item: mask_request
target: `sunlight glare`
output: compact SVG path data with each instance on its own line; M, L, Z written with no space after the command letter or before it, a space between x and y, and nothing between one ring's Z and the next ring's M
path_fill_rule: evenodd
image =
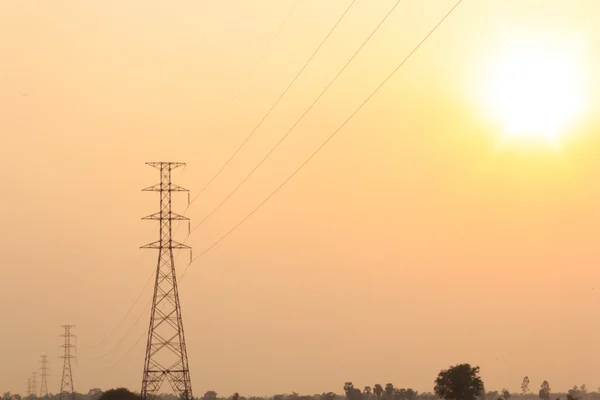
M554 146L558 144L567 127L582 111L583 102L581 75L578 70L578 61L577 53L573 48L559 49L549 47L549 43L536 43L514 42L508 46L499 63L494 66L494 71L489 78L489 85L486 91L487 102L495 116L504 127L503 139L509 140L541 142Z

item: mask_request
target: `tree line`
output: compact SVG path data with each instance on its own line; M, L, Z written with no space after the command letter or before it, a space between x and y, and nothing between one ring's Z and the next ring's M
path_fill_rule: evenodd
M600 400L600 388L594 392L589 392L585 384L571 388L565 393L554 393L546 379L542 382L536 394L529 389L530 381L526 375L521 384L521 392L513 393L507 388L497 391L485 391L483 381L479 375L479 367L473 367L469 364L458 364L440 372L434 382L433 392L419 393L411 388L397 388L392 383L368 385L362 388L355 387L352 382L346 382L343 386L343 395L331 392L309 395L302 395L295 392L288 394L278 394L268 397L245 397L237 393L224 397L220 396L214 391L207 391L203 396L194 398L194 400L538 400ZM93 388L87 394L75 393L75 400L141 400L140 394L124 388L120 388L104 391L98 388ZM0 400L59 400L59 394L51 394L41 398L34 395L28 396L22 396L5 392ZM155 400L181 400L176 395L163 393L157 396Z

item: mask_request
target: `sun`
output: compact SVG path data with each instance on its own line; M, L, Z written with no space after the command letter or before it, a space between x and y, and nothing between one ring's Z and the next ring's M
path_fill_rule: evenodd
M493 116L503 127L502 140L509 141L543 143L555 146L560 143L569 126L579 115L583 108L583 92L581 64L576 46L559 47L550 41L527 42L520 40L506 43L502 53L491 69L485 94L485 100Z

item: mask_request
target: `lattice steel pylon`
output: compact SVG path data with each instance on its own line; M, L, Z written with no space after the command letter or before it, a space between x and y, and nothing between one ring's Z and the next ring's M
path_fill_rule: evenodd
M171 211L171 192L185 192L189 191L171 182L171 171L186 164L177 162L150 162L146 165L159 169L161 180L159 184L143 189L143 191L155 191L160 193L160 212L142 218L148 220L158 220L160 224L160 240L141 247L147 249L158 249L159 253L149 327L141 393L142 400L153 400L157 394L166 377L174 392L182 400L189 400L193 399L181 311L176 276L173 253L173 249L190 249L189 247L173 240L172 235L172 220L187 220L189 219Z
M40 369L41 373L40 397L44 397L48 395L47 380L47 379L49 375L49 366L48 368L49 362L47 358L47 355L43 355L42 354L40 363L42 365Z
M31 384L31 389L32 393L30 394L34 397L37 397L37 376L36 372L34 372L32 373Z
M28 378L27 383L27 398L31 397L32 395L32 379L30 378Z
M76 337L70 333L74 325L61 325L64 329L65 333L59 336L64 338L64 344L60 347L64 348L64 355L59 357L64 359L59 400L75 399L75 395L71 365L71 359L76 357L71 355L71 349L76 349L75 345L71 344L71 339Z

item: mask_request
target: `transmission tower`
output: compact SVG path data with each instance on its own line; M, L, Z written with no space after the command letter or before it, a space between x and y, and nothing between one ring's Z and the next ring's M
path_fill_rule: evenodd
M37 376L36 372L34 372L32 373L31 384L31 388L32 396L37 397Z
M142 248L159 250L158 261L147 342L141 394L142 400L153 400L166 378L177 396L182 400L193 400L192 391L177 284L173 253L173 249L190 249L185 245L172 240L172 220L187 220L189 219L171 211L171 192L183 192L188 190L171 183L171 171L186 164L174 162L150 162L145 164L160 170L161 183L142 190L160 192L160 211L142 219L151 220L158 220L160 224L160 236L158 241L142 246Z
M32 379L30 378L28 378L27 383L27 398L28 398L32 396Z
M74 400L75 396L71 365L71 359L76 357L71 355L71 349L76 349L75 345L71 344L71 339L76 337L70 333L74 325L61 325L64 329L64 334L59 336L64 338L64 344L60 347L64 348L64 352L63 356L59 356L64 359L63 368L63 372L61 381L61 385L59 397L59 400L65 400L69 399Z
M49 375L49 362L47 358L47 355L42 355L41 358L41 378L40 397L44 397L48 395L47 383L47 379Z

